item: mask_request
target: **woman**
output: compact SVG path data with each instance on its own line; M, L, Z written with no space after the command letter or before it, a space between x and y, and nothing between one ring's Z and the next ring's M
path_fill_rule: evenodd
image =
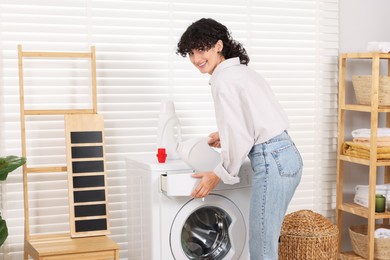
M246 157L249 157L254 172L250 202L249 239L250 256L252 260L271 259L278 259L278 240L283 219L289 203L300 180L302 171L302 160L298 151L287 133L288 121L287 116L277 101L271 89L262 77L248 66L249 58L245 50L240 43L232 39L227 27L212 19L203 18L190 25L181 37L177 47L177 53L184 57L189 56L190 60L201 73L207 73L211 75L210 84L214 102L218 132L210 134L209 145L221 148L221 163L213 171L197 173L193 175L201 180L191 195L196 198L202 198L208 195L216 186L220 180L227 184L234 184L239 182L238 172Z

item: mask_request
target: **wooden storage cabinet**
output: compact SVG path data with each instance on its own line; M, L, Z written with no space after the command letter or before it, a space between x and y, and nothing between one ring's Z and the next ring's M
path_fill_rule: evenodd
M390 212L380 213L375 213L375 200L377 176L377 167L384 167L384 183L390 183L390 162L377 161L377 144L376 146L379 113L384 113L386 118L386 127L390 127L390 106L383 107L379 106L378 95L379 84L380 64L380 60L387 60L388 74L390 76L390 54L386 53L346 53L339 56L339 94L338 117L337 177L337 186L336 215L337 225L339 229L339 242L340 240L339 251L341 245L342 215L345 212L367 218L368 226L368 259L374 259L374 241L375 219L383 219L385 224L389 224ZM370 114L370 126L371 130L370 143L370 159L368 160L347 156L342 154L342 146L345 140L344 134L345 132L345 111L366 112ZM364 59L372 61L372 72L371 105L346 104L346 67L348 59ZM343 197L343 190L344 162L354 163L369 166L369 206L368 208L349 202L344 202ZM351 252L340 253L344 260L353 257L353 259L360 259ZM352 112L350 116L355 116Z

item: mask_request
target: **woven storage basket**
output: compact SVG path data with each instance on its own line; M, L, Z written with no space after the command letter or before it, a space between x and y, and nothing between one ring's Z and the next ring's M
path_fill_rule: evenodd
M310 210L301 210L285 216L282 226L279 247L279 260L336 260L338 257L338 228L323 216Z
M364 105L371 105L371 96L372 76L352 76L352 81L356 97L357 103ZM380 76L378 100L380 106L390 106L390 77L384 76Z
M367 225L357 225L349 227L349 232L351 240L352 248L355 254L367 259L368 255L368 246ZM390 260L390 238L374 238L374 258L378 260ZM376 225L374 229L381 228L390 228L390 226L386 225Z

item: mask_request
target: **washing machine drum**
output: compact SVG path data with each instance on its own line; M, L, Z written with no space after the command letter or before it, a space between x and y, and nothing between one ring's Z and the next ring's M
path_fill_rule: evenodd
M239 259L244 247L247 236L246 231L246 226L241 212L237 206L229 199L220 195L208 195L205 200L195 199L191 200L181 208L172 224L170 238L170 242L172 253L175 259L180 260L184 259L199 260L228 260Z

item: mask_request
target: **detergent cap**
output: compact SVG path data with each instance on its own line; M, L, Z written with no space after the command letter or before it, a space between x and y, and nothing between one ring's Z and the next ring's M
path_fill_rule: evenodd
M165 148L158 148L158 151L156 155L159 163L165 163L167 157L166 150Z

